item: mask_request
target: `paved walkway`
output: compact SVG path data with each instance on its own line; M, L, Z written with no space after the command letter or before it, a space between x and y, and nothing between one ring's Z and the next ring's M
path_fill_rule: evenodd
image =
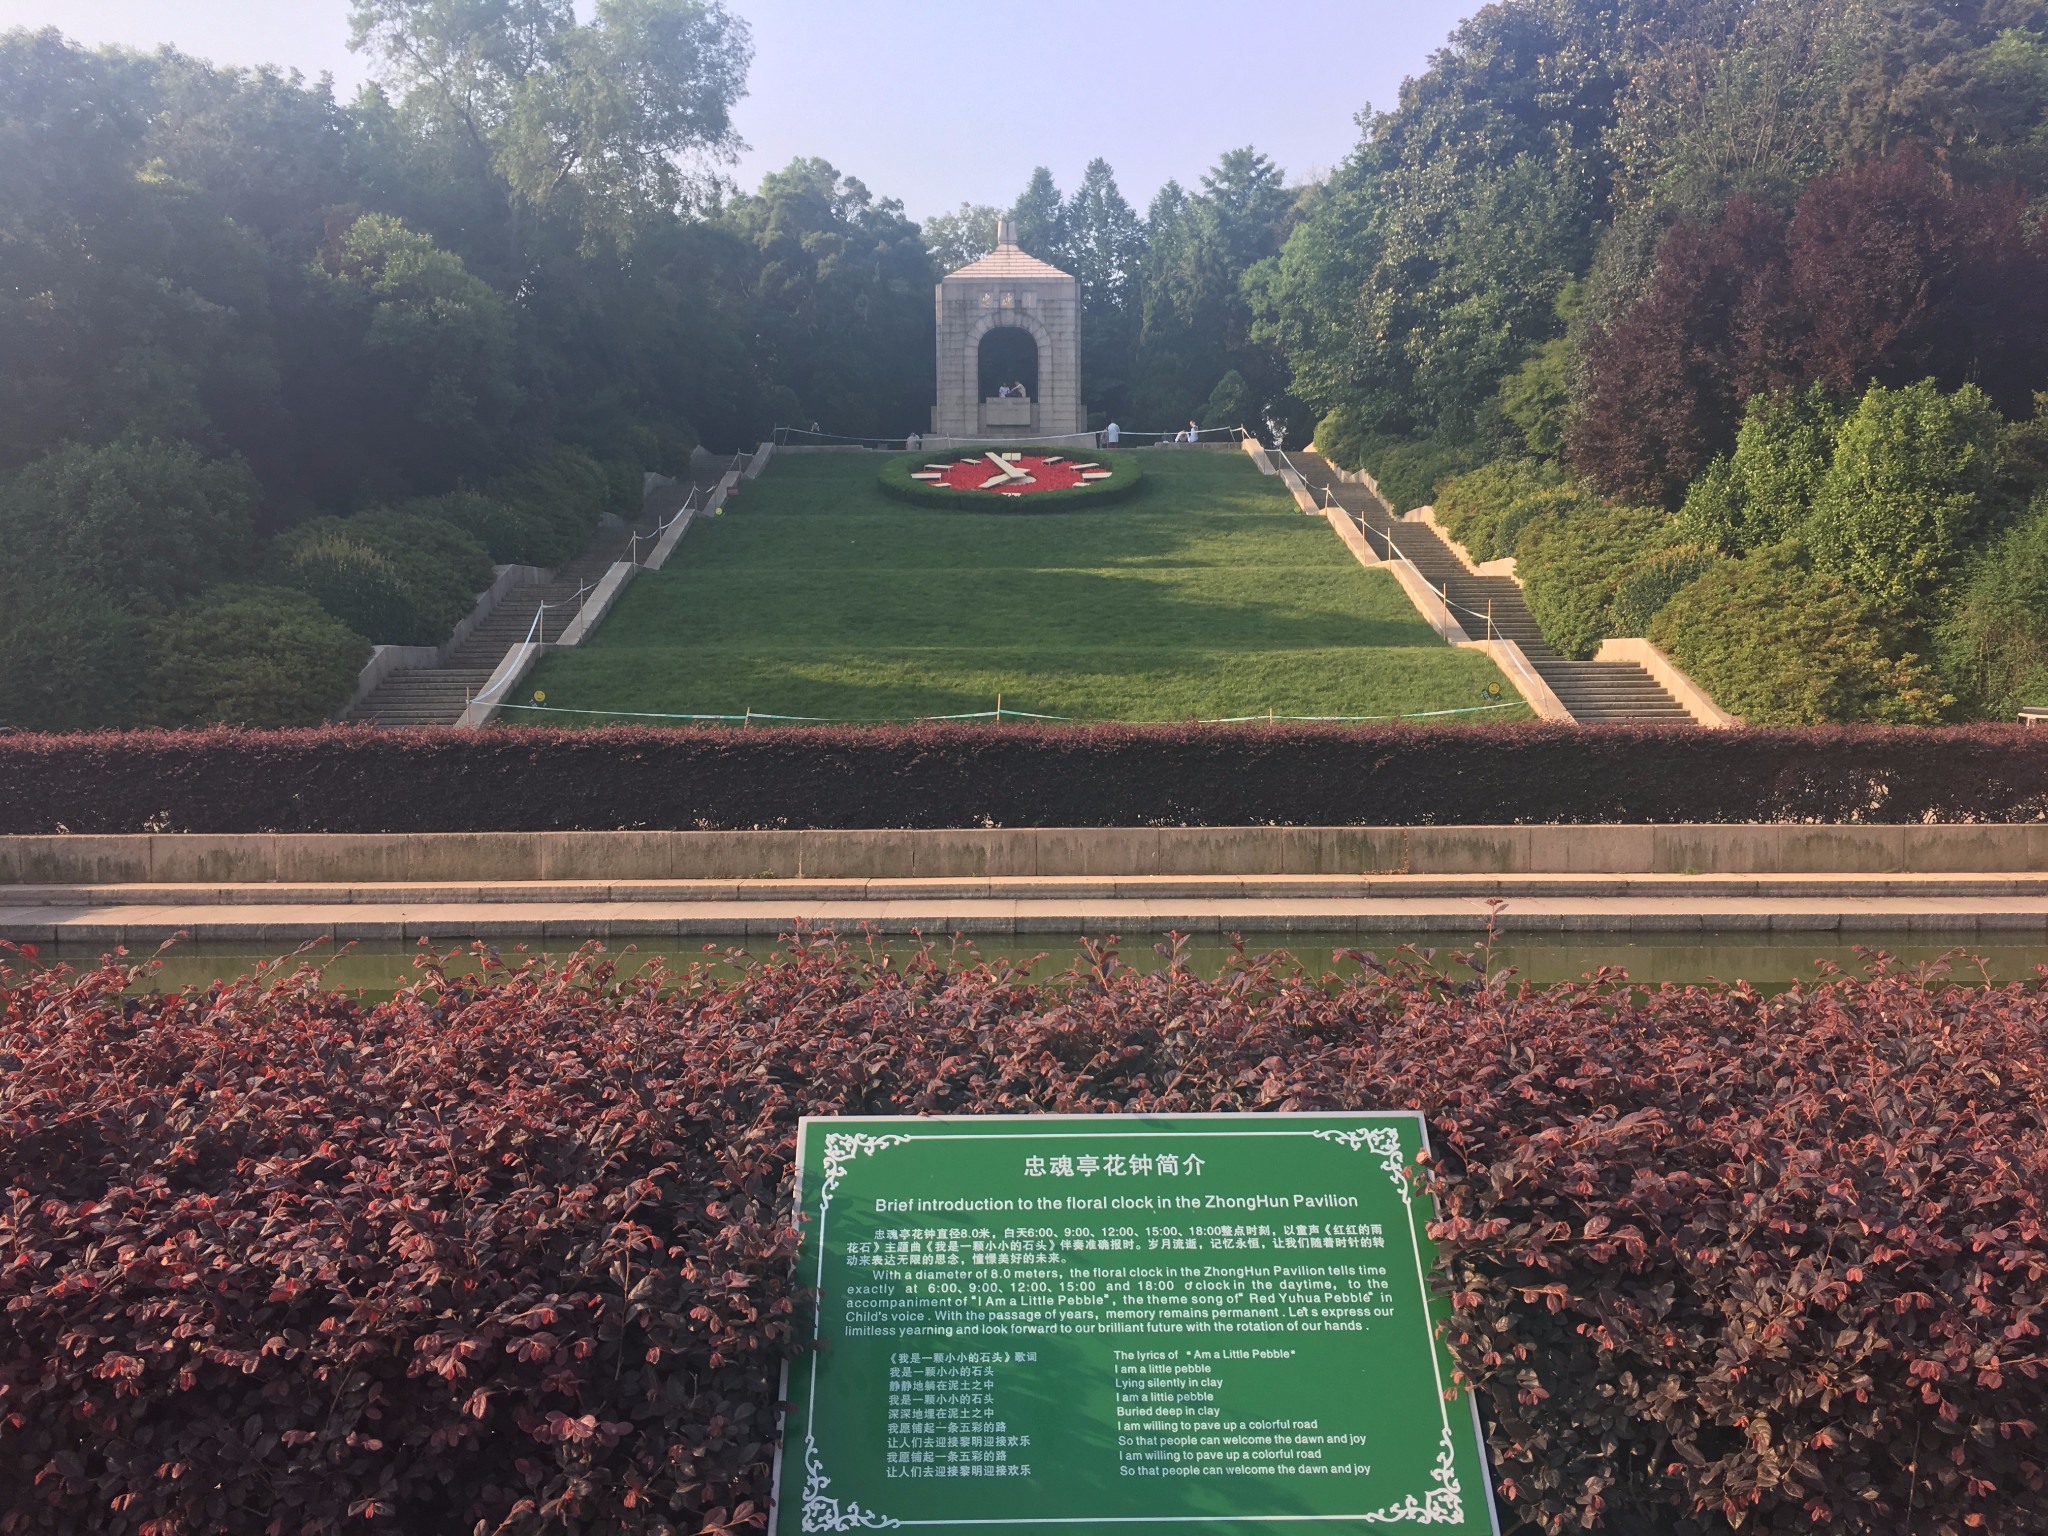
M0 887L0 937L29 942L145 944L183 932L194 940L292 942L315 938L663 937L775 935L801 924L893 932L1000 934L1096 932L1480 932L1498 900L1503 929L1513 933L1889 933L1903 936L2048 935L2048 876L1986 874L1943 876L1470 876L1436 876L783 881L507 882L485 884L45 887Z

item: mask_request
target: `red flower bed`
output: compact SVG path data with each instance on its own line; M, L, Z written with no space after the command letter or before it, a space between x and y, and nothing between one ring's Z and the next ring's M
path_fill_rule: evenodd
M1035 454L1021 454L1009 462L1011 468L1023 477L991 488L987 483L999 473L986 455L962 460L951 465L936 483L958 490L987 490L992 494L1016 495L1075 488L1083 484L1083 476L1070 460Z
M933 955L893 964L823 943L721 979L620 976L592 958L441 987L432 972L386 1005L256 979L173 998L121 995L126 972L0 974L0 1531L45 1533L723 1531L760 1525L771 1466L777 1372L792 1335L788 1171L798 1114L1228 1111L1420 1106L1431 1116L1452 1347L1480 1393L1504 1498L1541 1529L1672 1533L1718 1529L2048 1532L2042 1321L2048 1314L2048 992L2039 984L1973 992L1883 972L1767 999L1745 989L1631 989L1614 977L1537 992L1472 972L1377 968L1337 983L1244 961L1210 982L1179 968L1142 976L1098 956L1056 984Z

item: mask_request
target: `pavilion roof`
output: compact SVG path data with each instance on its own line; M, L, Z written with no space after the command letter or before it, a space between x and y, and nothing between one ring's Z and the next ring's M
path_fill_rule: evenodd
M946 280L963 279L974 281L997 279L1060 279L1073 281L1072 275L1024 252L1014 244L1001 244L992 252L949 274Z

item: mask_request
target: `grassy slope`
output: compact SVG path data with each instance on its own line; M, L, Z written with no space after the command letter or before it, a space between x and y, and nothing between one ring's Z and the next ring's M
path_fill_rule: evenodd
M724 516L691 526L666 570L638 578L587 646L549 658L532 680L552 706L576 709L721 714L753 711L844 719L907 718L1004 707L1083 719L1160 720L1257 714L1388 715L1477 705L1488 682L1506 682L1484 656L1443 647L1387 574L1361 570L1323 522L1301 516L1278 485L1236 454L1146 452L1147 483L1134 500L1100 510L988 514L914 508L885 499L874 487L875 460L862 455L788 455L743 489ZM513 710L508 718L562 720Z

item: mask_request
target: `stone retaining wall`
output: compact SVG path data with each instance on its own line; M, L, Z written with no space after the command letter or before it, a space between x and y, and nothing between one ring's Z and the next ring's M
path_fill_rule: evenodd
M460 880L629 880L789 878L956 878L1133 875L1497 874L1582 873L1629 874L2048 873L2048 824L1917 826L1690 825L1361 828L1170 828L684 832L572 832L397 835L164 835L0 837L0 884L223 883Z

